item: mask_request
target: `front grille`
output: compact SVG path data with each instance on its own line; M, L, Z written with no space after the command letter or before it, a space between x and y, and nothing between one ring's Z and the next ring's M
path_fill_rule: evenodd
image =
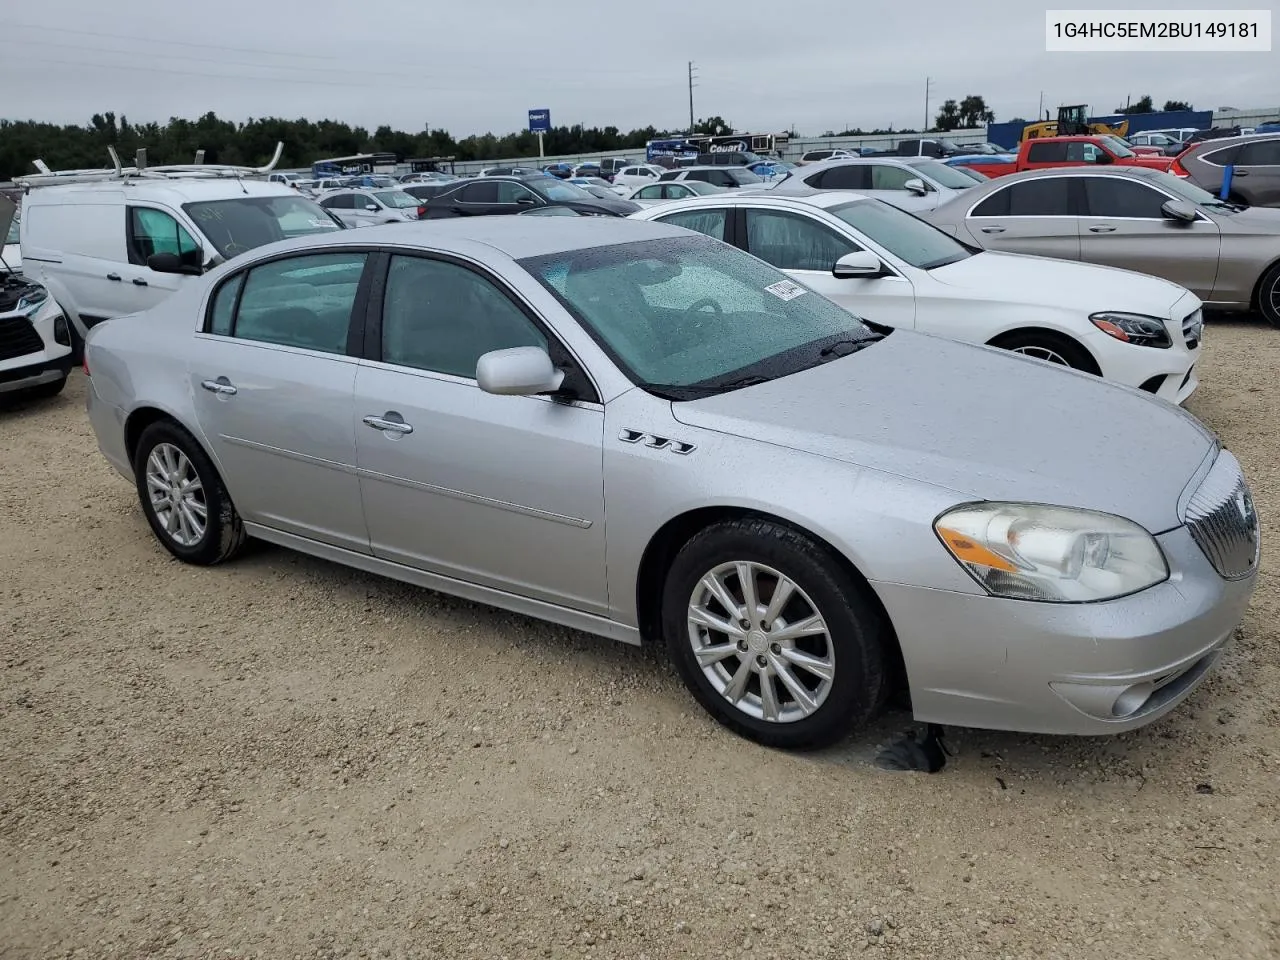
M1185 342L1188 349L1194 349L1198 347L1203 337L1203 317L1201 309L1197 309L1182 320L1182 331Z
M44 350L44 344L27 317L14 317L0 318L0 360L7 360Z
M1245 578L1256 570L1260 552L1260 531L1258 518L1250 492L1238 462L1232 454L1223 449L1203 482L1191 498L1186 511L1185 520L1192 536L1219 574L1229 580Z

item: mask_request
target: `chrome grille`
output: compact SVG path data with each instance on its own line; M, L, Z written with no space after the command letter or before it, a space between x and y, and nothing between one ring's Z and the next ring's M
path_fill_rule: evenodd
M1186 510L1185 521L1194 539L1220 575L1229 580L1245 578L1256 570L1260 552L1260 531L1258 518L1250 492L1238 462L1232 454L1223 449L1203 482L1190 499Z
M1198 348L1203 336L1203 317L1201 309L1197 309L1182 320L1182 333L1188 350Z

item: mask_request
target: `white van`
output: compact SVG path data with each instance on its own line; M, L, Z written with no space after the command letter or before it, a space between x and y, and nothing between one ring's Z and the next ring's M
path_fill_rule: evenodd
M78 178L53 176L32 177L22 201L21 252L26 277L45 285L71 320L81 340L96 322L151 308L193 277L245 251L277 240L343 228L343 224L298 191L281 184L227 177L131 176L127 173L120 176Z

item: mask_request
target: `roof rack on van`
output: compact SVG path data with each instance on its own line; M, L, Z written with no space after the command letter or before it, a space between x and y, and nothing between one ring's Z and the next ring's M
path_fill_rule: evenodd
M124 168L113 146L107 147L113 169L83 169L56 171L50 169L40 158L32 162L39 174L14 177L14 184L26 188L62 184L97 182L117 180L234 178L257 177L265 175L275 168L281 158L284 146L282 141L277 143L273 158L266 166L254 167L203 163L205 150L197 150L195 164L147 166L146 147L137 149L134 166Z

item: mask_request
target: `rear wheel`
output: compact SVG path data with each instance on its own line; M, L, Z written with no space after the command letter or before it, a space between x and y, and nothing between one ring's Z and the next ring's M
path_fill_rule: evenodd
M140 438L133 460L137 490L144 513L156 537L169 552L180 560L197 565L210 565L229 559L242 547L247 538L240 518L215 468L194 437L172 421L162 420L147 426Z
M815 748L841 739L880 709L888 692L886 653L892 642L889 624L868 592L824 546L790 527L769 520L742 518L713 525L694 536L678 553L667 576L663 598L663 630L674 662L694 697L721 723L740 734L770 747Z
M1273 326L1280 327L1280 263L1276 263L1268 270L1260 282L1258 292L1258 307L1264 318Z
M994 341L993 345L1017 353L1086 372L1096 374L1100 373L1095 361L1085 348L1070 337L1049 331L1027 331L1012 334Z

